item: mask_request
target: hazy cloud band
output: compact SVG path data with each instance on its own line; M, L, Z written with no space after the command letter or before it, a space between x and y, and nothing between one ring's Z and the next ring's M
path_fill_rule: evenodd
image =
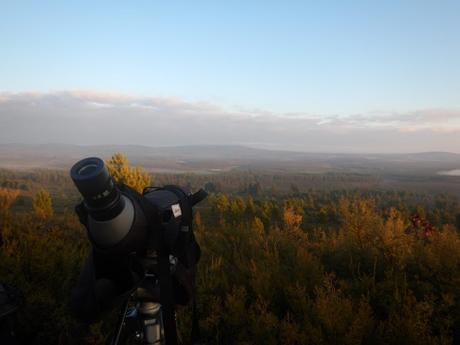
M292 114L275 114L264 111L229 111L207 103L192 103L177 99L132 96L120 94L82 91L64 91L48 93L0 93L0 143L57 143L80 144L135 144L153 146L208 144L237 144L258 147L306 151L341 152L394 152L443 151L460 152L460 109L427 109L404 113L382 113L356 114L348 116Z

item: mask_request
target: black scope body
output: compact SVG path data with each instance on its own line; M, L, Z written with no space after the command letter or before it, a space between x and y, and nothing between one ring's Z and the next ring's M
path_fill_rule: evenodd
M122 185L117 185L113 180L107 168L102 160L96 157L91 157L80 160L71 168L70 175L75 185L83 197L83 201L76 209L82 223L86 226L89 238L95 250L111 255L124 255L145 250L145 244L147 237L147 221L145 213L140 204L142 197L139 193Z
M95 156L78 161L71 169L70 175L75 185L83 197L83 202L76 208L81 221L87 228L90 241L95 249L109 254L125 254L144 251L153 244L148 241L153 238L148 230L162 231L162 244L172 249L180 233L191 229L192 207L206 197L207 193L200 189L195 195L178 186L165 186L161 188L147 188L142 195L136 191L122 184L115 183L103 161Z

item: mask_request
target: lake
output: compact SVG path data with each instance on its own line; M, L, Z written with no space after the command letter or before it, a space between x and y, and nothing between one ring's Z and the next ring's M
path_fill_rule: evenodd
M442 171L438 172L439 175L450 176L460 176L460 169L453 169L455 170Z

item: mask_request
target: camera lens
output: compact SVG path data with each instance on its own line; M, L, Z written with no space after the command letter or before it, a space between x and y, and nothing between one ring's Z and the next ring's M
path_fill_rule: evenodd
M72 168L70 174L74 183L84 199L86 208L93 218L99 220L107 220L114 217L120 213L124 206L124 202L117 187L114 183L104 163L100 158L95 157L91 157L78 161Z
M84 166L78 171L78 175L82 176L86 176L90 175L96 171L97 171L98 167L98 165L89 163L91 164L89 164Z

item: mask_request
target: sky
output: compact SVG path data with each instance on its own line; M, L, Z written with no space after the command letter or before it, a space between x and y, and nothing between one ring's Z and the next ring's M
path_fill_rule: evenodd
M169 131L179 137L177 144L237 144L306 151L445 151L460 152L460 10L460 1L128 1L0 1L0 142L126 143L149 145L175 145L164 132ZM114 133L96 133L91 129L101 122L101 114ZM135 123L140 123L162 135L140 135ZM43 122L45 130L37 131L37 122ZM197 138L190 129L200 132Z

